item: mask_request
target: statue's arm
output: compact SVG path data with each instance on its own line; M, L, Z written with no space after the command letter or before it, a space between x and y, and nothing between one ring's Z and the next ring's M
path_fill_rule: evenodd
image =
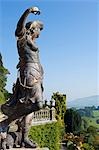
M39 15L40 14L40 10L36 7L32 7L32 8L27 9L23 14L19 20L17 24L17 27L15 32L15 36L19 37L23 35L25 31L24 25L27 17L30 13L34 13L35 15L38 14Z
M24 34L24 25L27 17L30 12L28 8L23 14L19 20L17 24L17 27L15 32L15 36L19 37L20 36Z

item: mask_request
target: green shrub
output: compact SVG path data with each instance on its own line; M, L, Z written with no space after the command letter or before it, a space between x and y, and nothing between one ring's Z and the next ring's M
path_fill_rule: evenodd
M84 149L85 150L95 150L93 146L91 146L87 143L84 143L82 147L82 150Z
M61 135L63 127L61 126L60 122L55 122L53 123L43 125L33 126L32 126L30 130L30 135L29 133L30 138L38 143L39 147L47 147L51 150L60 150Z

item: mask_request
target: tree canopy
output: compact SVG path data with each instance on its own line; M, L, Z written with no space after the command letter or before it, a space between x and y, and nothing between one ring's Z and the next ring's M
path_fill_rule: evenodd
M65 115L64 116L64 120L66 127L66 132L70 132L68 133L73 132L71 133L79 132L81 127L81 117L78 112L72 109L67 109Z

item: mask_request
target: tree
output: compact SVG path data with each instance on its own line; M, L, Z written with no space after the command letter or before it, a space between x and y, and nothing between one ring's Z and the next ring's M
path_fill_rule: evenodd
M0 66L3 66L2 57L1 52L0 55Z
M88 117L92 117L93 115L92 108L90 107L85 107L86 116Z
M86 131L89 125L88 126L88 122L86 118L84 117L82 117L82 123L81 127L82 125L82 130L85 130Z
M59 92L53 93L52 98L50 98L55 100L55 106L57 118L57 119L61 118L59 119L64 119L64 115L66 111L66 95L65 94L61 94Z
M96 138L95 136L97 135L97 131L95 130L98 129L93 126L89 126L87 129L87 131L84 137L84 143L90 144L88 145L94 147L97 145L95 143L96 141L95 137Z
M4 101L8 98L8 94L9 95L7 90L5 88L7 80L7 74L9 74L9 72L3 65L1 52L0 55L0 103L6 102Z
M68 109L65 114L64 117L64 122L66 126L66 132L68 132L71 133L69 132L75 133L79 132L81 127L81 117L78 112L71 109Z

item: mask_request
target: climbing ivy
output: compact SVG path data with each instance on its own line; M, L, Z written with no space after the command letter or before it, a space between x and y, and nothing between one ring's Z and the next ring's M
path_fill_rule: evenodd
M54 93L53 92L52 99L56 100L55 101L55 103L56 115L57 119L62 119L63 120L64 119L64 115L66 111L66 95L65 94L61 94L58 92Z

